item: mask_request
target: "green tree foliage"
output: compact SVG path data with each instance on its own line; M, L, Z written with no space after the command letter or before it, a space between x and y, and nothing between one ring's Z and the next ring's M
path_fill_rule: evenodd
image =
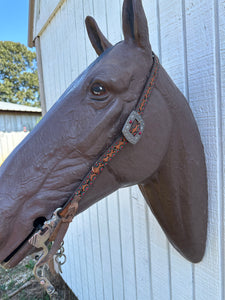
M38 89L38 79L36 59L36 54L28 49L25 45L9 41L0 41L0 101L2 101L33 106L40 106L39 96Z

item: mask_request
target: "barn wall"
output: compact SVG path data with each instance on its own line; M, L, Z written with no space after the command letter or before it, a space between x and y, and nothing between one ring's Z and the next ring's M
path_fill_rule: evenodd
M24 131L18 132L4 132L0 131L0 166L8 156L21 141L27 136L28 132L22 132Z
M7 132L18 131L20 132L24 130L24 127L26 127L26 130L31 131L35 126L37 124L41 117L41 113L30 113L16 112L4 111L0 111L0 132Z
M0 111L0 166L4 161L7 157L22 140L37 124L41 117L41 113L30 113L26 112L8 111Z
M145 202L137 187L122 189L98 203L74 219L65 238L65 246L67 261L63 268L63 276L80 300L85 299L107 299L202 300L225 300L224 234L225 230L224 177L225 105L224 101L225 87L225 4L223 0L194 0L172 1L160 0L143 0L149 25L152 48L159 57L161 62L172 78L187 98L197 121L205 148L208 176L209 204L209 213L208 236L206 253L202 262L194 265L188 262L175 251L168 241ZM47 108L48 110L66 88L96 56L88 40L84 25L84 19L86 15L94 16L103 32L107 35L112 43L118 42L122 37L121 26L121 12L122 0L68 0L64 1L55 1L55 10L47 25L41 25L40 34L44 82ZM45 9L44 1L38 0L40 12Z

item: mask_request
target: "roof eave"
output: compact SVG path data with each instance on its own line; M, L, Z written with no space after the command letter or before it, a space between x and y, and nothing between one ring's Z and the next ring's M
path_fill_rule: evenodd
M28 46L31 48L35 46L34 44L33 35L33 30L34 14L34 8L35 0L29 0L29 12L28 29Z

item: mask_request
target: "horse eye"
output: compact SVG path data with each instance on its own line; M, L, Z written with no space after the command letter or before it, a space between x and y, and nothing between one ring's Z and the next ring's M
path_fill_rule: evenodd
M96 96L101 96L106 94L107 92L106 88L100 83L94 83L91 87L91 93Z

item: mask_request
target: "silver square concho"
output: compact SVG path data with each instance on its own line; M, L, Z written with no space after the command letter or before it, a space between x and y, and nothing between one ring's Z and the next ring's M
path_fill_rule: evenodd
M143 133L144 127L144 121L140 115L135 111L132 111L126 121L123 127L122 132L124 136L130 143L135 144L139 141ZM139 123L140 127L139 128L139 132L134 135L130 132L132 126L135 120Z

